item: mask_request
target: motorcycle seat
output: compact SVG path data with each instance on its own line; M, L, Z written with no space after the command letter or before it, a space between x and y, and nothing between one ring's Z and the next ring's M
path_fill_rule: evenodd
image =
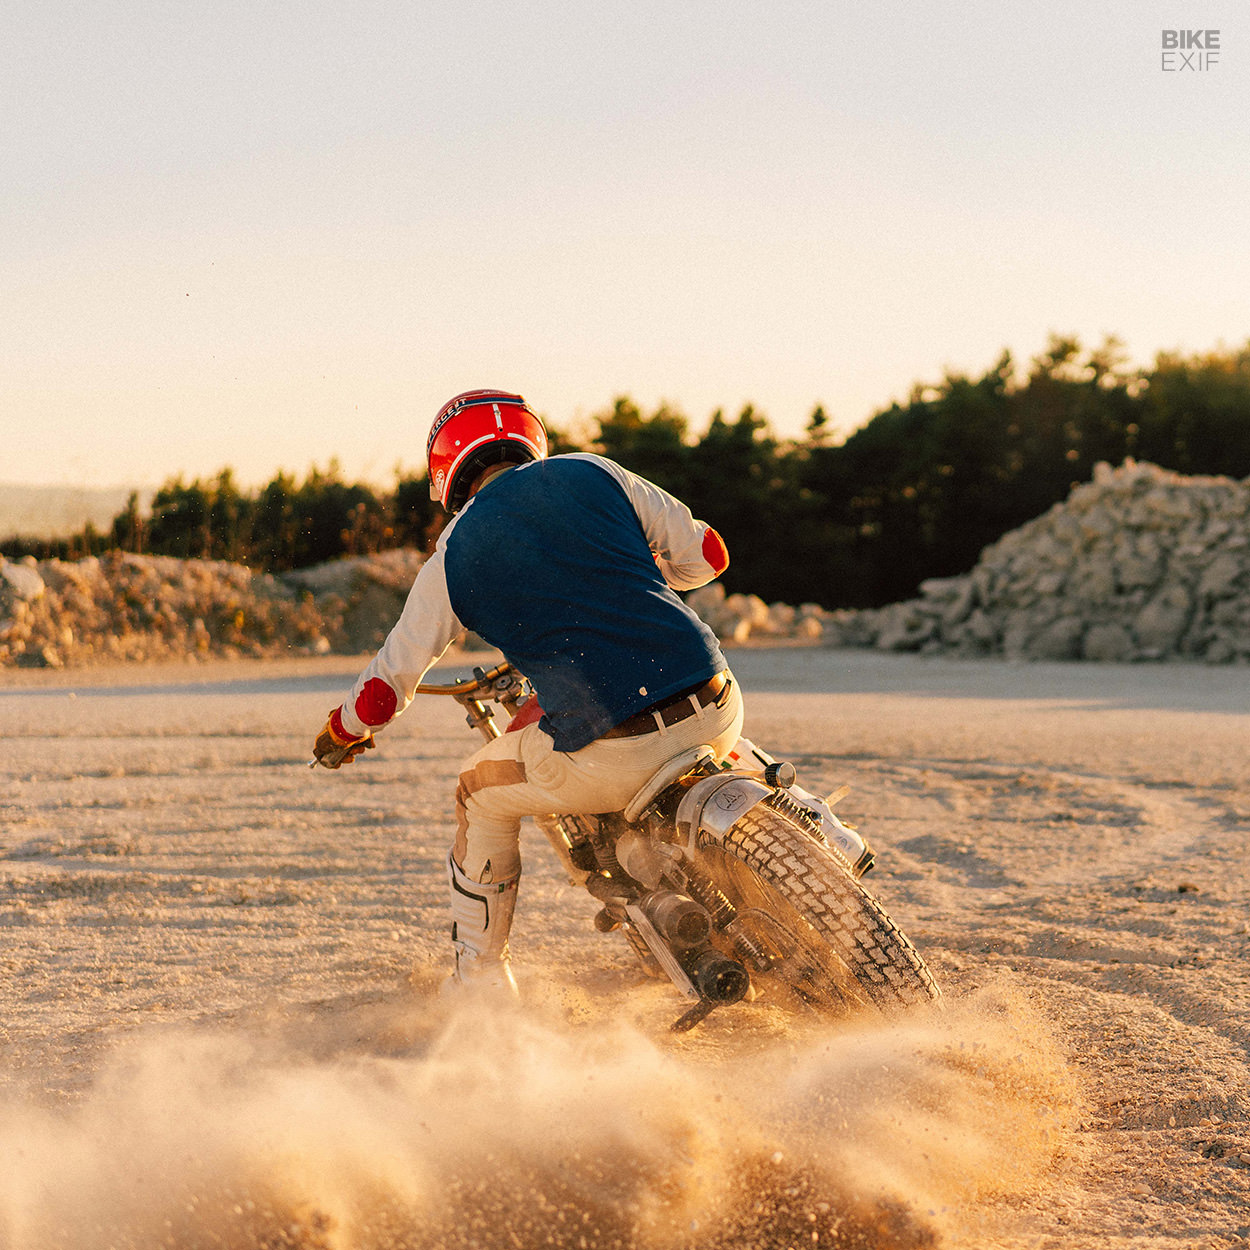
M715 759L714 753L708 745L700 745L684 751L663 764L638 791L623 809L624 818L631 823L638 820L655 799L670 785L697 767L705 761Z

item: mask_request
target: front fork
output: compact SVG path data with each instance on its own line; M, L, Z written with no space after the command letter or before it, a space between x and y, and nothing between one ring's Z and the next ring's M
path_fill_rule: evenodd
M510 720L515 716L520 707L530 697L524 679L514 672L509 671L490 680L486 671L479 667L473 669L474 691L452 695L465 710L467 724L478 731L488 742L500 737L502 733L485 699L489 699L502 705Z

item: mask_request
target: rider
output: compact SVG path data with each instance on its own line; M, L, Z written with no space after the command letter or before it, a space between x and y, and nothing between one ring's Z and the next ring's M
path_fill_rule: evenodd
M545 427L519 394L479 389L458 395L439 410L426 446L432 497L454 515L412 586L399 620L344 702L330 714L313 750L331 768L372 746L372 736L407 707L422 676L462 630L471 630L500 651L531 682L537 697L507 732L479 749L462 767L455 796L456 831L448 862L457 978L514 987L507 947L520 873L519 829L522 816L619 812L664 762L692 747L707 743L722 759L739 739L743 702L713 633L674 592L707 584L729 565L721 537L670 494L602 456L580 453L549 457Z

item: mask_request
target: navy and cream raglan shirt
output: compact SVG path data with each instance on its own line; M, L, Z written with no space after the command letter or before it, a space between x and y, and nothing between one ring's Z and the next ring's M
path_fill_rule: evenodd
M640 710L714 676L727 666L713 631L674 593L707 584L729 565L722 538L669 493L603 457L578 452L516 466L488 481L449 524L413 584L401 617L339 711L342 729L354 737L379 730L407 707L421 678L464 628L496 647L532 684L544 713L540 723L559 751L576 751Z

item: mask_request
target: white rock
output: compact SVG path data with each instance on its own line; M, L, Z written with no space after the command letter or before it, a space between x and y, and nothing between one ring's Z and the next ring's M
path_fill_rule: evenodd
M31 602L40 598L45 592L45 583L37 568L33 564L11 562L0 558L0 599L6 598L11 602L22 601Z
M1147 654L1163 656L1174 651L1189 622L1193 607L1191 596L1182 584L1173 583L1162 586L1133 622L1133 629L1142 650Z
M1202 573L1197 589L1198 596L1206 598L1220 598L1228 596L1232 593L1237 582L1247 570L1247 562L1230 551L1220 551Z
M1128 628L1117 622L1092 625L1085 634L1082 644L1083 659L1100 662L1122 662L1132 658L1135 650L1134 640Z

